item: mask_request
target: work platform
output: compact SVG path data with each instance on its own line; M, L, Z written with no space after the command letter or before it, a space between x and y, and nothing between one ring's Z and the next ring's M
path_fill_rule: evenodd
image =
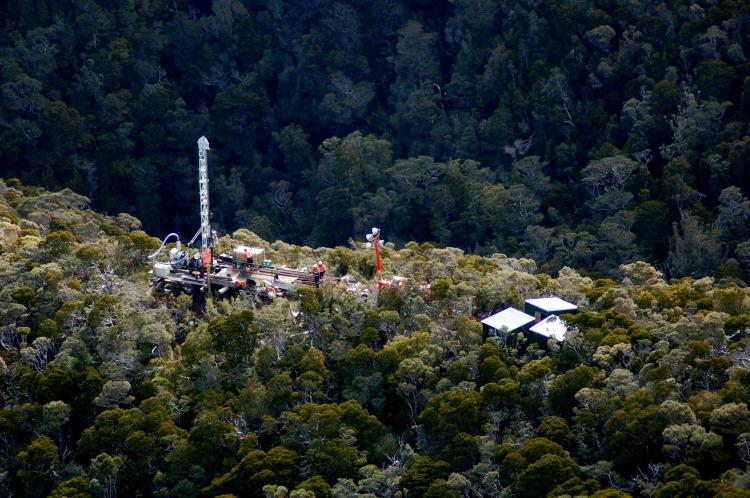
M314 280L312 272L281 267L263 266L238 267L231 264L223 264L215 262L210 278L211 287L213 291L223 294L231 290L242 290L254 293L261 288L275 288L279 293L284 294L291 288L298 285L314 286ZM154 287L161 290L169 284L178 286L183 291L190 293L197 288L205 291L206 281L206 273L195 270L179 269L170 268L165 266L157 270L158 274L154 270L150 272L153 276Z

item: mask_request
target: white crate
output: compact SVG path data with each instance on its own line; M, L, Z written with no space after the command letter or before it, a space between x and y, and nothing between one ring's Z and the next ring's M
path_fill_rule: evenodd
M158 277L168 277L171 272L171 265L167 263L154 263L153 274Z

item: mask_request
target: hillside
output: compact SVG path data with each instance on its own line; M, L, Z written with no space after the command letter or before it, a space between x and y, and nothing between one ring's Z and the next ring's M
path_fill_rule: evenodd
M4 175L56 191L67 187L88 196L101 213L127 212L139 218L151 234L194 230L196 181L192 168L195 138L205 134L212 142L211 167L215 221L228 233L248 225L262 237L315 246L337 246L373 225L389 225L389 240L429 242L486 255L532 256L545 271L555 273L566 265L594 278L617 275L618 266L643 258L670 277L750 279L750 176L746 166L750 161L750 2L740 0L582 1L540 0L315 0L201 0L61 1L35 0L0 4L0 160Z
M88 209L89 200L70 191L52 193L10 180L0 181L0 488L2 496L105 497L124 496L397 497L552 496L750 496L746 464L750 462L750 372L750 294L733 283L716 284L713 278L666 280L645 262L621 267L622 281L589 279L566 267L553 276L538 272L533 260L467 255L457 249L410 243L401 249L384 248L385 272L409 278L404 288L387 288L365 300L331 281L319 289L303 288L262 308L245 299L214 300L196 317L189 297L161 298L150 294L144 256L158 244L131 215L105 216ZM510 305L521 308L525 298L555 294L581 307L576 315L563 315L570 327L563 343L532 344L520 334L515 348L487 336L469 313L484 314ZM332 274L365 282L373 278L372 251L300 247L281 242L267 243L243 228L220 242L224 245L241 242L263 245L274 260L298 267L324 258ZM431 293L419 292L424 283L431 283Z

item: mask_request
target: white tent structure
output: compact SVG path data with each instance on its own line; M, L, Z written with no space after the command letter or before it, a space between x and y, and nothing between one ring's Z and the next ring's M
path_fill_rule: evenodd
M567 331L567 325L564 320L555 315L551 315L529 328L529 331L544 337L548 339L552 338L559 342L564 341Z

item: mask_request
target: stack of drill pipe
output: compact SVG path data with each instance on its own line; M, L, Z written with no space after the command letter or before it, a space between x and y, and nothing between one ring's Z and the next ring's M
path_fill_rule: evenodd
M261 267L254 268L254 272L266 276L270 276L272 279L274 275L293 277L308 285L314 285L314 280L311 272L304 271L286 268L266 267Z

